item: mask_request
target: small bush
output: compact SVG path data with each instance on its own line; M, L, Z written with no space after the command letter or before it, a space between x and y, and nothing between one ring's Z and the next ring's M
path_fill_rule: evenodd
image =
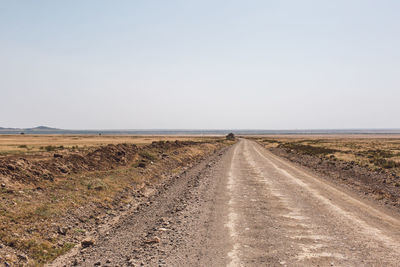
M49 207L45 205L39 207L33 212L37 215L41 217L49 217L53 214L52 213Z
M49 146L41 147L41 148L49 152L52 151L58 150L57 149L57 147L56 146L48 145Z
M271 143L271 144L275 143L280 144L281 142L276 140L270 139L263 139L262 142L267 143Z
M87 184L87 188L90 190L94 190L101 191L107 189L108 186L100 179L96 179L92 181L91 181Z
M305 145L296 143L283 143L285 144L281 144L277 147L281 148L292 149L302 154L311 155L325 155L332 154L336 152L338 152L338 150L321 147L313 146L309 145Z
M139 161L134 162L131 166L131 167L136 168L138 168L139 164Z
M52 260L61 255L67 252L75 246L75 244L67 242L61 247L55 247L51 246L49 242L32 239L27 240L23 240L19 242L18 247L23 250L28 251L32 258L40 264L34 266L42 266L42 264ZM21 266L23 265L18 265Z
M387 169L395 168L399 166L400 166L400 164L392 160L387 160L383 158L375 158L372 162L374 165Z
M158 158L155 155L147 151L142 151L138 154L142 157L146 159L152 161L154 161Z
M28 148L27 145L19 145L18 148Z
M393 152L386 150L382 150L379 149L375 150L369 150L367 151L369 159L370 158L390 158L396 156L396 154L392 153Z

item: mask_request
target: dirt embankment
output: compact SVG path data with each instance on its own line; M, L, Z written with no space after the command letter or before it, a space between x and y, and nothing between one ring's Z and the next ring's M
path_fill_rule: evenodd
M368 166L362 165L354 161L347 161L338 159L334 156L328 155L336 151L330 150L325 150L322 148L317 148L311 152L306 149L297 149L292 146L281 145L281 146L270 148L270 151L279 156L287 159L293 162L311 169L332 181L345 185L351 189L379 201L383 204L394 207L396 209L400 210L400 178L395 172L381 168L377 168L373 170Z
M125 144L109 145L96 148L92 148L87 152L83 153L78 151L72 152L68 150L60 152L52 153L52 157L44 159L40 157L30 156L31 157L6 158L0 159L0 175L5 179L27 183L37 183L44 179L53 181L55 177L71 174L75 174L86 171L95 171L108 170L122 166L125 166L135 158L141 150L145 151L147 149L157 148L162 150L181 147L195 144L195 142L189 141L161 142L155 142L142 148L138 148L135 144Z
M196 141L156 142L143 146L137 146L133 144L123 144L94 147L80 151L72 150L57 151L53 154L21 156L0 159L0 264L40 266L65 253L81 243L86 238L92 238L100 231L105 231L119 220L120 216L145 201L153 192L157 184L180 174L208 155L212 154L230 143L220 139L206 141Z
M54 177L74 173L78 173L84 171L105 170L125 165L134 158L138 151L138 147L133 144L119 144L117 145L109 145L94 149L87 153L83 154L78 152L66 153L58 152L53 154L53 158L47 159L43 159L20 157L16 159L0 159L0 175L13 181L19 181L25 183L36 183L43 179L50 180L54 180Z

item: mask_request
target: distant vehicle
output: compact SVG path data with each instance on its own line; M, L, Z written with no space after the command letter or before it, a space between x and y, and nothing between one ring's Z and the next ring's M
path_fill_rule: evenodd
M235 135L233 133L229 133L226 137L227 140L235 140Z

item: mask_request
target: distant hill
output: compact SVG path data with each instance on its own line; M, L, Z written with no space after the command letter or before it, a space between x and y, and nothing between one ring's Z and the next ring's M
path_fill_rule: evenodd
M61 132L65 132L66 130L59 129L46 126L36 126L38 127L28 128L10 128L0 127L0 134L14 134L23 132L24 133L45 133L49 132L54 133Z
M308 134L312 135L315 134L319 135L332 134L400 134L400 129L326 129L282 130L271 130L229 129L211 130L203 129L205 130L185 129L150 129L146 130L144 129L138 130L130 129L110 129L106 130L102 129L94 130L68 130L43 126L38 126L31 128L8 128L0 127L0 134L53 134L85 134L96 135L100 134L105 135L226 135L231 132L237 135L264 135L262 134L276 135L285 134L285 135Z
M40 130L49 130L53 131L56 130L60 130L62 129L55 128L44 126L39 126L32 128L27 128L23 130L33 130L31 131Z

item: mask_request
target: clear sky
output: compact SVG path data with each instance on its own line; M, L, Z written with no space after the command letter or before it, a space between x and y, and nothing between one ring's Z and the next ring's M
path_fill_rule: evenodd
M229 1L208 0L154 1L77 1L18 1L0 0L0 127L30 127L40 125L73 129L246 129L400 128L400 1L355 0Z

